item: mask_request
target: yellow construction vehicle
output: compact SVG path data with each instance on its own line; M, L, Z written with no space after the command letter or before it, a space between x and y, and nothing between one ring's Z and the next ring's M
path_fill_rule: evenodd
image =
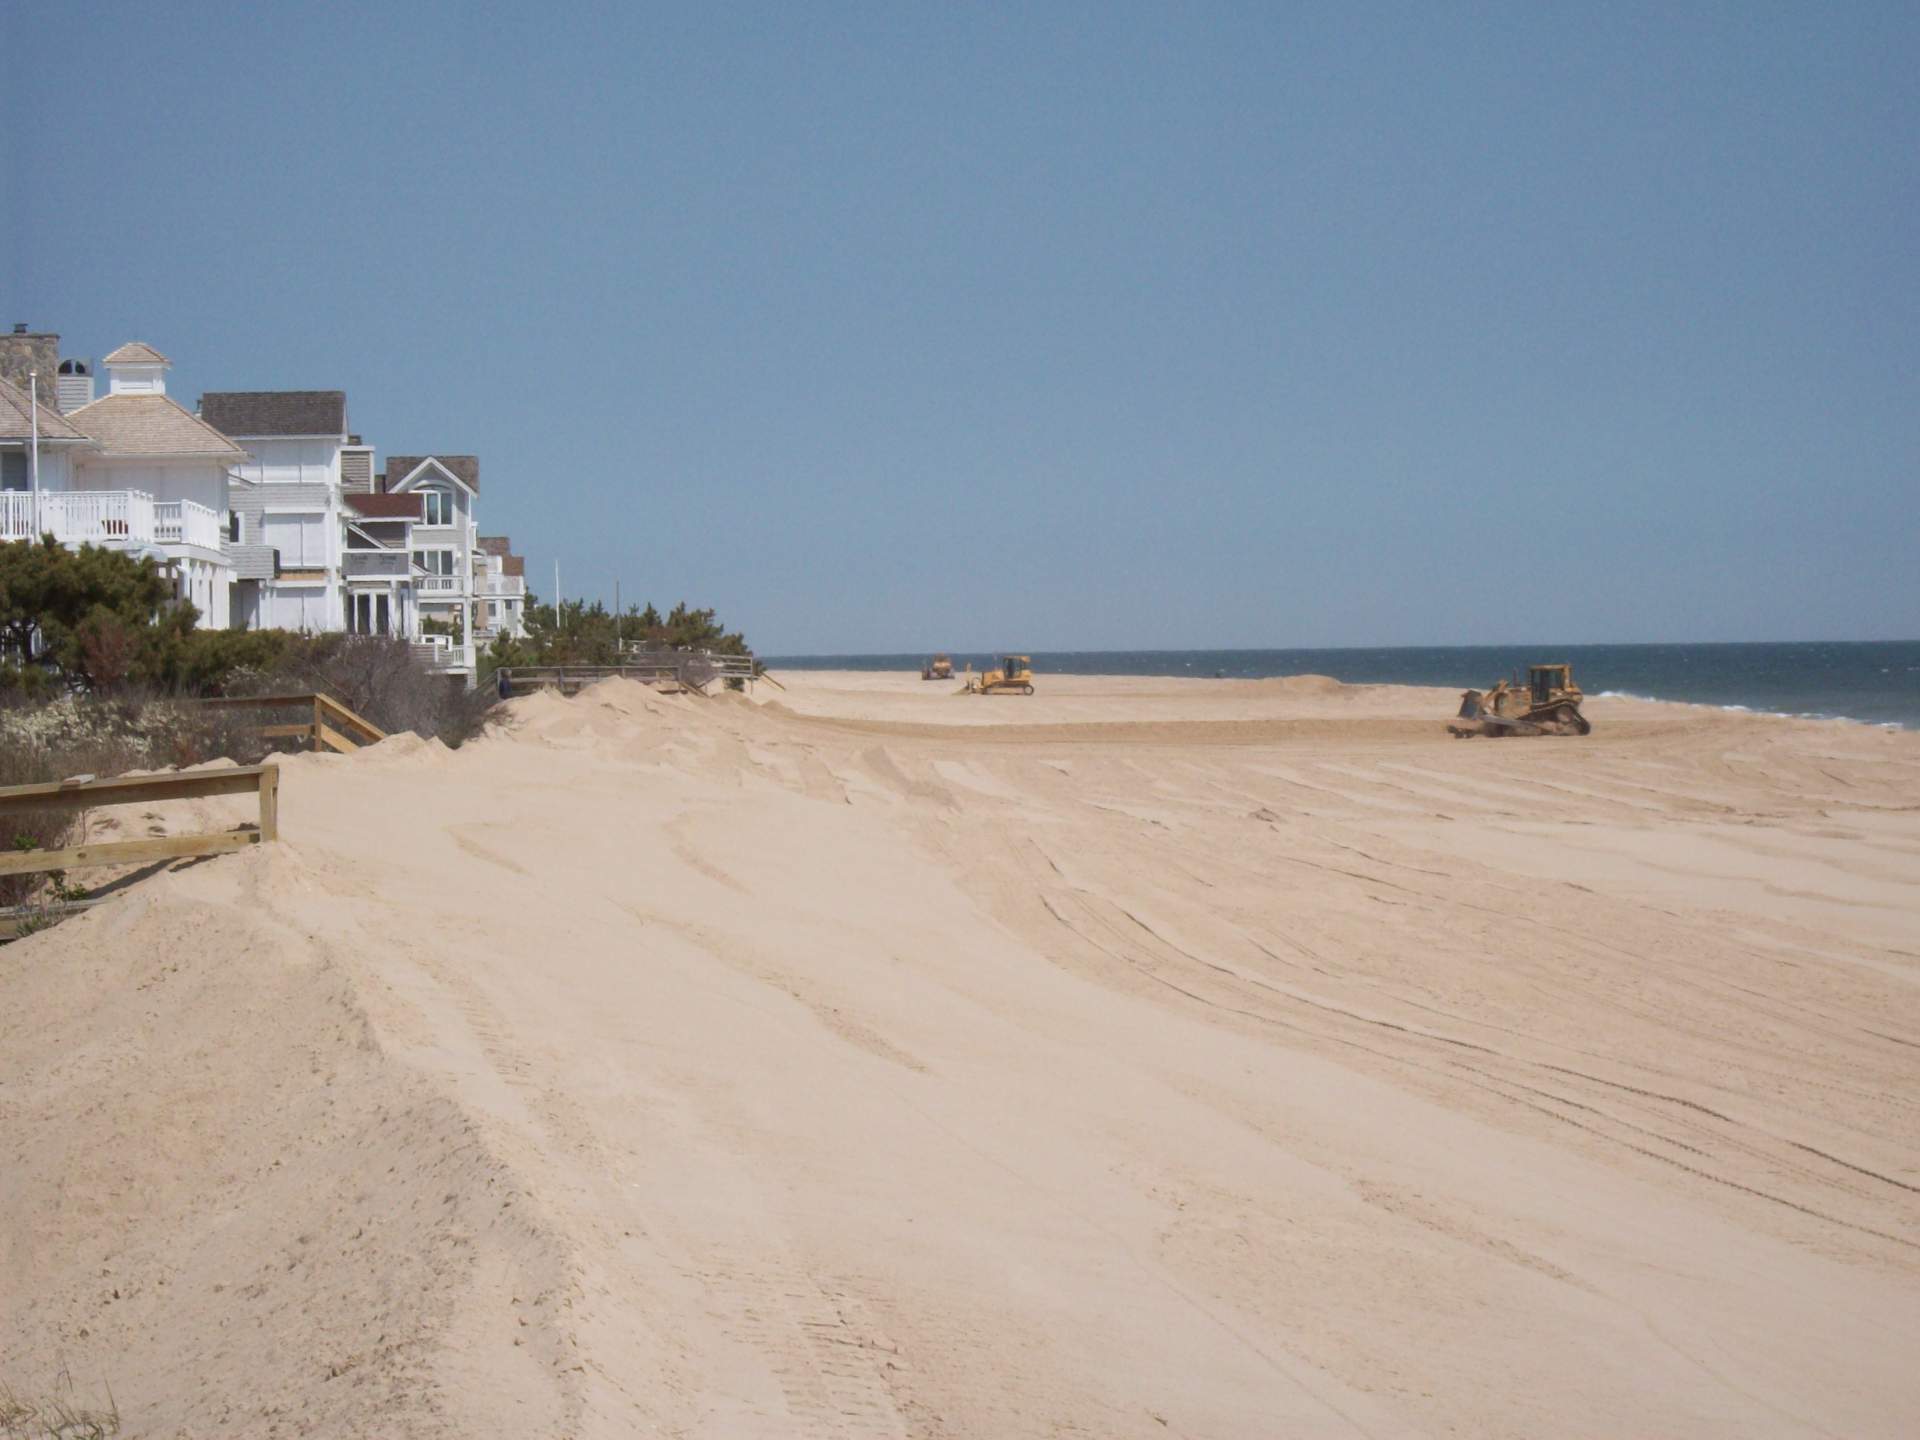
M986 671L977 676L969 675L964 693L991 694L1022 694L1030 696L1034 693L1033 676L1030 657L1023 655L1008 655L1003 658L1000 668Z
M953 675L953 664L950 656L944 653L937 653L923 666L922 681L937 680L950 680Z
M1487 691L1465 690L1456 720L1448 724L1449 732L1458 737L1536 735L1587 735L1592 727L1580 711L1583 695L1566 664L1538 664L1530 666L1526 685L1503 679Z

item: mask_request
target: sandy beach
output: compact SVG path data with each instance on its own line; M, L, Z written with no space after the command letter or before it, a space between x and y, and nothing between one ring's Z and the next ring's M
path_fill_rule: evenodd
M116 1400L128 1435L885 1437L1912 1436L1920 1416L1920 733L1628 701L1592 701L1590 739L1450 740L1455 692L1333 683L1044 676L1034 698L964 697L913 676L816 672L705 701L618 682L512 702L505 729L455 752L411 738L283 763L280 844L178 868L0 956L0 1384ZM227 814L211 803L112 822L183 824Z

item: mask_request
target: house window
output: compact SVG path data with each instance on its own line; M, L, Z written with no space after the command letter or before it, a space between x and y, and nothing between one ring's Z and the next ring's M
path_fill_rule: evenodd
M25 450L0 452L0 490L23 491L30 489L30 473L29 458Z
M437 549L435 550L414 550L413 555L413 562L429 574L444 576L454 575L454 555L451 550Z
M228 538L231 543L238 544L241 540L241 520L238 512L230 510L228 517Z
M450 525L454 523L453 495L445 490L430 489L423 492L425 511L424 524L430 526Z

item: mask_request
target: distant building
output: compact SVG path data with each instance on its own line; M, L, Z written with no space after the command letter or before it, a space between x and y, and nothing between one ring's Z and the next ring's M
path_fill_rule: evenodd
M348 443L345 393L340 391L208 392L200 398L201 419L235 438L249 453L233 474L231 542L237 549L235 622L243 628L274 628L318 632L348 629L342 558L341 453Z
M478 637L484 644L499 636L518 638L524 635L526 595L524 557L512 553L510 537L479 537L477 545L485 561L476 567L476 590L475 609Z
M434 620L458 630L457 637L422 635L444 653L440 661L446 668L470 674L476 669L478 627L474 608L477 565L482 558L477 545L477 511L480 482L480 461L473 455L441 455L389 456L385 471L385 494L416 496L422 505L421 519L413 525L410 543L422 625Z
M196 416L167 397L168 358L141 342L125 344L99 363L108 376L108 395L95 399L93 361L59 356L59 335L20 327L0 338L0 542L50 533L63 543L104 545L155 558L208 625L381 635L408 640L435 666L472 677L480 645L524 631L524 564L504 537L478 539L479 459L471 454L397 456L376 473L374 448L349 431L345 392L337 390L206 392Z

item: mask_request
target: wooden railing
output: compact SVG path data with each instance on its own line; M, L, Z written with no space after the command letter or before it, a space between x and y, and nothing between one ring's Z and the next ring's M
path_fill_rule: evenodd
M363 745L376 743L387 738L385 732L328 695L315 692L212 698L199 702L208 707L243 709L310 709L311 720L294 723L277 723L260 726L259 733L266 738L297 738L307 740L314 751L326 747L341 753L352 753Z
M672 682L690 693L704 694L706 686L719 679L750 681L757 677L751 656L720 656L702 652L672 651L629 651L622 663L615 665L578 664L504 667L495 673L509 694L522 694L541 689L555 689L569 695L598 680L618 676L653 684Z
M259 795L258 827L221 832L157 837L89 844L53 850L0 850L0 875L26 874L110 865L134 865L156 860L203 856L240 850L257 843L277 839L278 766L268 765L0 788L0 832L4 832L6 815L53 810L88 810L104 806L251 793Z

